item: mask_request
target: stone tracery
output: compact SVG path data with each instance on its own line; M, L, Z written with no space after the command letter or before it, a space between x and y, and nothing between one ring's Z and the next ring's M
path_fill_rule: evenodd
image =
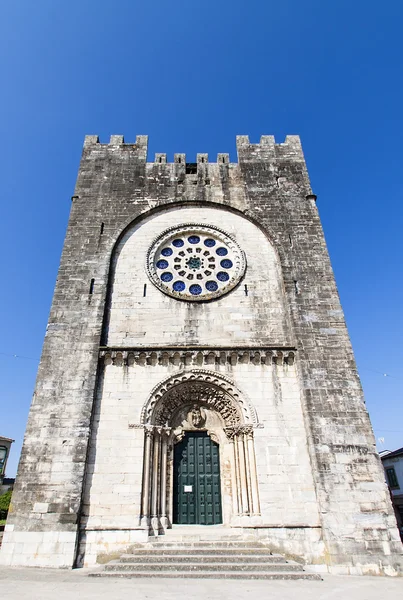
M146 268L151 281L163 292L178 299L189 301L208 300L221 296L235 287L243 276L245 269L245 255L235 240L226 232L214 226L208 226L204 224L186 223L171 228L163 232L152 243L147 254Z

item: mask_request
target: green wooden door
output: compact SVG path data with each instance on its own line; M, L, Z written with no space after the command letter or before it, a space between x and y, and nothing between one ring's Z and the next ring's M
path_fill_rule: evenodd
M222 523L220 476L219 449L218 445L212 441L206 432L188 432L180 442L174 447L174 483L173 518L175 524L195 524L210 525Z

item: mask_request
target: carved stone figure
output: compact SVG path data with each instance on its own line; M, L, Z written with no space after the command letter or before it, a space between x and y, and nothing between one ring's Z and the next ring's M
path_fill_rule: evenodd
M205 412L198 404L194 404L191 410L189 411L188 416L188 420L193 427L198 428L202 428L205 423L206 419L206 415Z

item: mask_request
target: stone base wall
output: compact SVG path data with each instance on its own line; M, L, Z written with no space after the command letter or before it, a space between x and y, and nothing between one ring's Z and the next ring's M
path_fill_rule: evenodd
M77 561L77 566L90 567L98 563L104 563L116 558L121 554L127 551L133 544L148 542L148 530L139 528L133 529L117 530L89 531L83 533L80 542Z
M6 525L2 543L2 550L0 554L0 565L10 566L49 567L56 568L72 568L75 560L77 532L45 531L14 531L12 525Z
M116 529L97 531L87 531L82 534L78 549L78 555L76 561L76 532L22 532L6 530L4 534L4 544L0 559L0 564L6 566L46 567L51 568L70 568L74 566L90 567L113 560L130 549L135 544L143 544L149 541L148 531L140 528L122 530ZM376 575L397 576L403 574L403 560L401 556L393 555L368 554L345 557L344 562L329 565L330 557L327 555L321 527L267 527L263 525L258 527L243 527L223 528L215 532L215 536L219 533L228 540L228 535L247 540L256 539L264 543L274 552L306 565L306 570L337 575Z
M230 536L239 539L249 540L253 539L258 540L266 545L275 553L279 553L288 558L304 564L307 570L322 573L330 573L336 575L372 575L399 576L403 575L403 558L396 555L367 554L345 557L342 563L333 563L326 550L321 527L273 527L261 525L257 527L223 527L220 531L215 530L213 539L218 539L221 534L226 540ZM148 532L139 528L132 530L90 531L85 534L80 545L81 556L86 556L80 566L89 567L115 559L121 554L128 551L133 544L144 543L154 538L148 538ZM209 529L206 526L206 539L208 539ZM189 530L189 540L193 536ZM165 540L161 535L160 540ZM183 542L186 536L182 536Z
M247 528L242 529L242 533L243 537L252 536L267 545L275 553L279 553L290 559L306 564L315 565L322 567L327 570L325 563L326 551L323 540L321 527L281 527L259 526L261 527L251 529Z

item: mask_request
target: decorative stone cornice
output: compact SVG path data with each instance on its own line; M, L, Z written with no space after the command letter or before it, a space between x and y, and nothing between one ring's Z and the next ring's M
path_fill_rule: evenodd
M166 350L156 349L134 349L102 348L99 353L100 359L105 365L126 366L131 366L135 365L146 366L162 365L167 366L171 364L181 367L188 366L220 365L231 364L275 365L280 366L293 365L296 353L295 348L287 348L255 349L251 348L225 349L170 349Z
M223 428L228 439L233 439L239 434L244 434L249 438L253 437L253 433L254 429L259 428L263 428L263 425L260 423L252 423L254 424L240 425L231 426ZM172 430L172 427L166 427L158 425L154 425L141 423L134 423L130 422L128 425L128 429L139 429L143 430L147 435L151 435L155 432L169 436Z
M172 431L170 427L162 427L158 425L157 425L138 423L129 422L128 428L131 429L141 429L148 433L156 431L161 434L161 433L165 433L168 434Z

